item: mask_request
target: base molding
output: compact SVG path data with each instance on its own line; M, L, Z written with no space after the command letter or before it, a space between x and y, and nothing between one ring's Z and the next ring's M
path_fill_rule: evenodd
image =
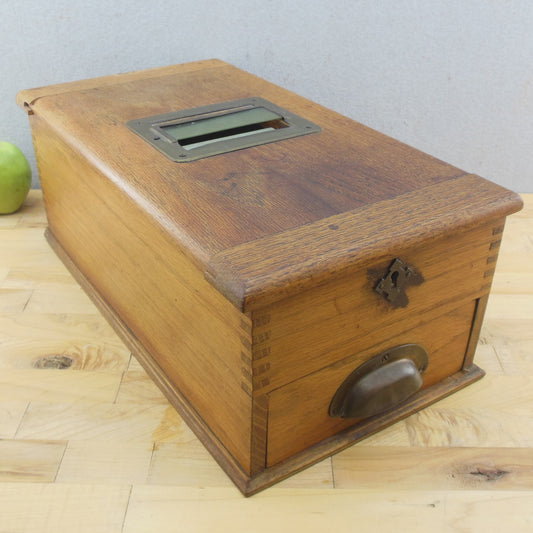
M460 371L434 385L422 390L411 399L390 411L367 419L330 437L283 461L263 471L252 478L247 483L245 495L252 495L317 463L329 456L333 455L403 419L448 396L482 378L486 373L476 365L472 365L469 369Z

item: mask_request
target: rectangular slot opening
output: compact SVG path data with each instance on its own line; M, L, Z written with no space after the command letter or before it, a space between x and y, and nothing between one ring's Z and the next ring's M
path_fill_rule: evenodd
M162 125L161 129L171 138L186 150L189 150L213 143L241 137L244 137L288 127L288 123L284 121L282 116L264 107L256 107L204 118L197 118L176 124Z

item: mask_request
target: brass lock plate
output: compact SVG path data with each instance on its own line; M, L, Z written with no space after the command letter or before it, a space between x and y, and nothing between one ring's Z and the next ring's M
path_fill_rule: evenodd
M212 156L322 131L320 127L313 123L260 97L255 97L211 105L133 120L126 123L129 128L173 161L180 162L188 162Z
M420 285L424 280L421 274L412 266L407 264L399 258L395 258L384 277L380 279L374 289L379 294L385 298L393 307L406 307L409 301L405 291L408 286L413 285Z

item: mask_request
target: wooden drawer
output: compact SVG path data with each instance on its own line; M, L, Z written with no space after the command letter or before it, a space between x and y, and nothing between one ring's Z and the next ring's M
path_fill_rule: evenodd
M352 371L369 358L397 345L415 343L425 347L429 356L429 365L423 376L424 380L423 388L428 387L461 370L470 335L471 325L475 310L475 301L471 301L436 318L432 312L416 327L340 361L308 375L270 393L269 398L267 461L267 466L271 466L315 443L357 423L355 419L331 418L328 413L330 403L335 393L344 380Z

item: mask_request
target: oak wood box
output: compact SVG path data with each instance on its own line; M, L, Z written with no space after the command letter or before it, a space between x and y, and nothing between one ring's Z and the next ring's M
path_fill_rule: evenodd
M17 102L28 110L49 224L47 236L54 249L193 430L242 492L250 495L449 394L483 376L473 359L506 217L521 208L521 198L506 189L458 169L223 62L212 60L22 91ZM266 112L251 129L239 119ZM134 128L148 117L148 140ZM215 126L229 117L237 113L238 126ZM292 136L294 116L302 119L301 130ZM271 110L247 111L271 103ZM173 156L163 152L165 146L178 150ZM199 121L211 131L196 132ZM282 129L292 135L275 138ZM241 147L242 140L256 145Z

